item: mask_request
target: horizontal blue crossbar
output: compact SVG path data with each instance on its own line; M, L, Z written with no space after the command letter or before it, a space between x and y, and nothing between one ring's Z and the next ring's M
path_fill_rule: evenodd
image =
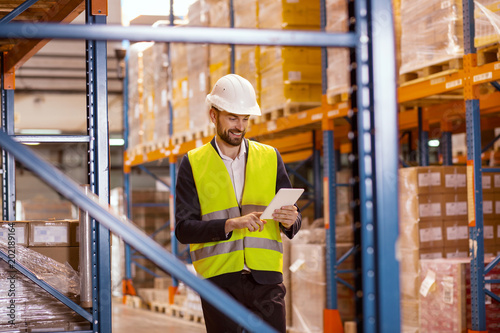
M47 23L17 23L0 24L0 38L43 39L76 39L101 41L105 40L124 41L122 40L138 41L174 42L247 45L289 46L332 47L340 47L353 48L357 46L356 33L333 33L291 30L250 29L232 28L192 27L180 27L160 26L156 27L144 26L98 25L85 25L77 24L65 25L62 29L61 24Z

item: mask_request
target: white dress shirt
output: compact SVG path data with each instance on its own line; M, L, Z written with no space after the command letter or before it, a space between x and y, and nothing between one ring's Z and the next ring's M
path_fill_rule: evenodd
M231 158L223 154L217 143L217 140L215 140L215 144L226 167L231 179L235 193L238 204L241 208L241 202L242 196L245 180L246 156L246 148L244 140L242 140L239 153L234 160Z

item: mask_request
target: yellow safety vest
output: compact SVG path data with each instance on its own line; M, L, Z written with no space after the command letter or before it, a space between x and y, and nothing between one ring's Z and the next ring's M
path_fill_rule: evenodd
M230 176L223 161L215 149L210 143L189 152L188 156L192 169L201 209L202 221L209 221L215 219L227 219L242 216L255 211L262 212L271 201L275 194L277 173L277 156L274 148L250 140L246 168L245 182L242 198L242 206L240 211ZM280 232L279 223L272 220L268 220L262 232L249 232L247 228L234 230L229 240L195 244L190 244L191 257L196 271L205 278L209 278L223 274L242 271L245 263L252 270L282 272L283 258L283 248Z

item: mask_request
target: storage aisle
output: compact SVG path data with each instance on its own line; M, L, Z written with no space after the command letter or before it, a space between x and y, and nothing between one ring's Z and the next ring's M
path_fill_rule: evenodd
M113 332L122 333L135 333L139 332L158 333L201 333L206 332L204 326L179 319L174 318L158 313L143 309L137 309L126 306L118 302L114 302L112 306L112 328Z

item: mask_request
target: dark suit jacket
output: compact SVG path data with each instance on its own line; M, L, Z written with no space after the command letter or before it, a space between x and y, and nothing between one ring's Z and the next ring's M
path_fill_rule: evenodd
M201 213L199 200L195 185L191 167L187 154L182 160L178 172L176 187L176 198L175 202L176 206L175 214L176 222L175 235L182 244L203 243L217 241L227 240L231 238L232 232L226 235L225 230L226 219L219 219L207 221L201 221ZM283 280L282 274L277 272L252 270L252 274L254 279L261 284L272 284L281 283ZM282 158L276 149L277 159L277 169L276 192L281 188L292 188L291 183L289 179ZM238 272L220 275L209 279L217 284L227 285L238 280L241 273ZM301 227L301 222L302 218L299 210L299 215L294 225L288 230L281 228L282 232L291 240ZM210 142L215 150L220 154L215 146L215 138ZM245 143L248 151L248 142L245 138Z

